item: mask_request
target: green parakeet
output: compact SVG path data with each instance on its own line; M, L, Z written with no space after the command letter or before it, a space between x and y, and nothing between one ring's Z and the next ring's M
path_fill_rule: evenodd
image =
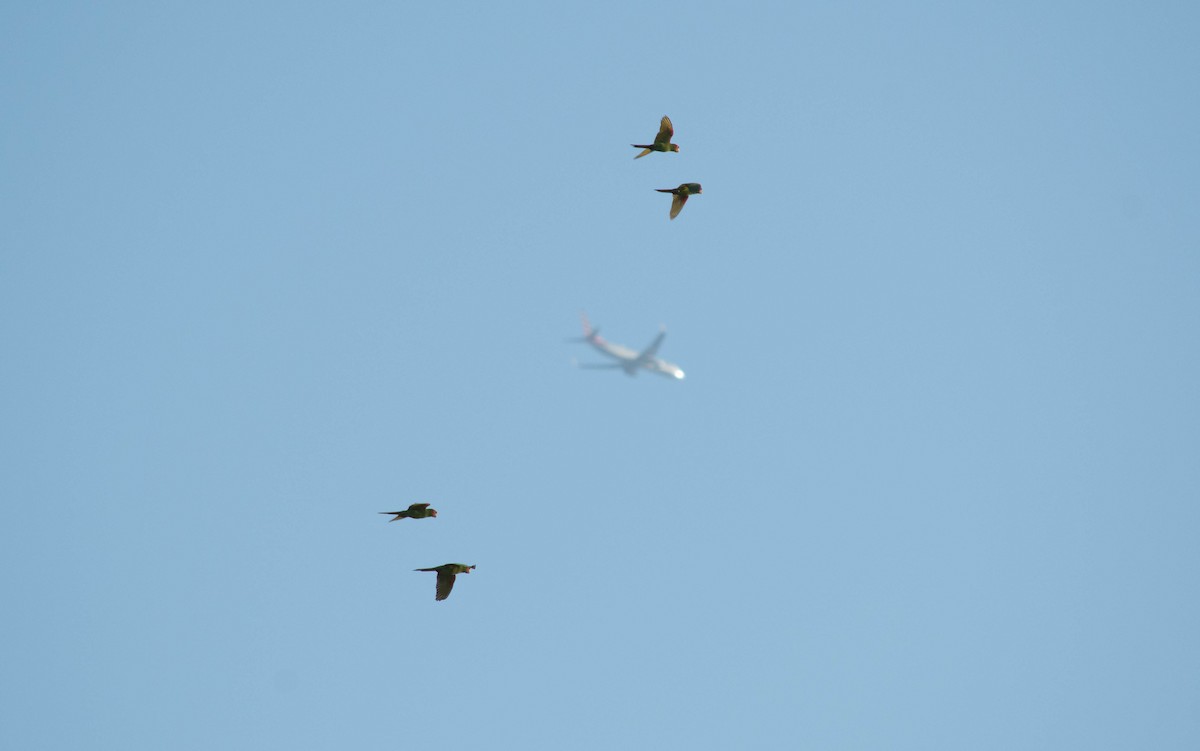
M382 514L394 515L394 518L389 520L389 523L400 519L407 518L418 519L437 516L437 510L428 507L431 505L427 503L413 503L405 510L393 512L378 512Z
M680 146L670 143L674 131L670 118L664 115L661 120L659 132L655 138L653 144L645 145L632 144L633 147L643 149L634 159L640 158L653 151L662 152L680 152Z
M684 183L673 189L654 189L658 192L670 193L674 196L670 212L670 219L673 220L680 212L690 195L700 194L702 190L700 183Z
M437 572L436 589L436 601L441 601L447 599L454 585L456 575L468 573L477 566L457 563L448 563L437 567L417 569L414 571L429 572Z

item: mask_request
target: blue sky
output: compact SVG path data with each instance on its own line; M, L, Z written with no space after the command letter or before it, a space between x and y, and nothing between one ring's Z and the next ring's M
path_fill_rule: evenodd
M15 748L478 748L1195 749L1200 742L1200 550L1200 355L1200 145L1198 11L1193 3L693 3L664 6L615 2L587 6L474 4L7 4L0 14L0 457L3 668L0 672L0 745ZM687 370L686 381L572 368L600 356L574 343L583 309L611 340L639 348L667 326L661 355ZM433 602L433 577L410 570L451 561L477 564L445 603ZM672 116L682 153L631 159L664 113ZM705 186L673 223L661 189L688 180ZM389 524L377 512L431 501L437 520Z

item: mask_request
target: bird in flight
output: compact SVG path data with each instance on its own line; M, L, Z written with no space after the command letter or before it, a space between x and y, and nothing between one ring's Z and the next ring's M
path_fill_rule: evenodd
M642 149L644 150L634 157L636 159L640 158L654 151L661 152L680 152L680 147L676 144L670 143L674 131L670 118L664 115L661 120L659 132L655 138L653 144L644 145L632 144L633 147Z
M430 503L413 503L406 510L390 512L380 512L378 513L389 515L394 515L394 518L389 520L389 523L400 519L407 518L418 519L437 516L437 511L429 507Z
M415 571L437 573L436 586L436 601L441 601L448 598L455 582L456 575L468 573L477 566L457 563L448 563L437 567L416 569Z
M674 196L670 212L670 219L673 220L679 214L690 195L701 194L702 190L700 183L684 183L673 189L655 189L657 192L670 193Z

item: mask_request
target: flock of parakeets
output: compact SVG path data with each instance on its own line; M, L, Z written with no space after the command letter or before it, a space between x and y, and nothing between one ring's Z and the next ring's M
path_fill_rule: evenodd
M436 601L445 600L449 595L454 585L455 579L458 574L469 573L476 566L457 563L448 563L436 567L416 569L416 571L437 573L436 586ZM404 510L379 513L393 516L388 523L401 519L409 518L414 519L435 518L438 512L430 507L430 503L414 503Z
M437 572L435 600L440 601L447 599L451 592L457 575L470 573L477 566L458 563L449 563L438 566L414 570L421 572ZM664 115L661 120L659 131L652 144L643 145L631 144L635 148L643 150L633 158L638 159L652 152L679 152L681 147L671 142L674 132L672 123L669 117ZM654 189L658 192L669 193L673 196L669 219L675 219L690 196L700 194L702 190L700 183L684 183L673 189ZM427 503L414 503L402 511L379 512L393 517L389 522L405 519L416 519L435 518L438 512Z
M631 144L635 148L643 150L633 158L638 159L652 152L680 152L680 147L676 144L670 143L674 133L673 125L669 117L665 115L661 119L659 131L652 144ZM654 189L658 192L671 193L673 197L670 213L670 219L674 219L679 214L690 195L700 194L702 190L700 183L684 183L673 189Z

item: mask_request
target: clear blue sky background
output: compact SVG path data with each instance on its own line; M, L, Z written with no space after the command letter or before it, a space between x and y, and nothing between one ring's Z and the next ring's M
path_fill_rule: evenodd
M358 749L1195 749L1200 747L1200 354L1200 11L1193 2L511 4L487 3L145 3L7 3L0 11L0 419L1 747L19 749L353 748ZM667 325L662 355L687 370L686 381L572 368L601 356L573 343L581 309L614 341L640 348ZM411 571L451 560L479 565L443 604L433 601L433 576ZM682 153L631 159L665 113L673 117ZM424 499L442 512L436 521L389 523L377 513ZM705 185L674 223L659 189L687 181Z

